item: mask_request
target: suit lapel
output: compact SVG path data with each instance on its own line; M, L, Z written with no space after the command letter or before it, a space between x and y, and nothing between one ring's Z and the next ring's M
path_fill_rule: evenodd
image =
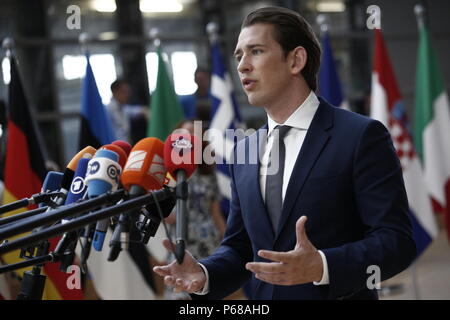
M319 107L311 123L296 161L288 186L283 204L282 212L277 230L276 239L281 232L296 202L306 180L318 157L330 138L330 134L327 130L332 127L333 119L333 111L331 107L322 100Z

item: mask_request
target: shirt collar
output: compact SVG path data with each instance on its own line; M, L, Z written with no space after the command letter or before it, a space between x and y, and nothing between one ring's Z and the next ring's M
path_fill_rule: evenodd
M273 130L277 125L287 125L297 129L304 130L308 130L314 116L314 115L318 108L320 102L314 92L312 90L308 96L305 100L291 115L283 124L280 124L276 122L267 115L268 121L268 136L270 136Z

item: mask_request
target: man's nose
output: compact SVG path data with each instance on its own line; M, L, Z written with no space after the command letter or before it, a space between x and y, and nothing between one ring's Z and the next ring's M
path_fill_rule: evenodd
M239 62L239 63L237 67L238 72L242 73L246 73L252 70L252 66L248 58L244 57L246 56L244 55Z

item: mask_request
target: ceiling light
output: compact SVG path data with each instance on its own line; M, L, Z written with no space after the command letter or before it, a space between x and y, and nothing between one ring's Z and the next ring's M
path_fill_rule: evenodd
M115 12L117 8L116 9L116 5L115 0L93 0L92 3L92 8L97 11L100 12Z
M141 12L145 13L164 12L181 12L183 9L183 5L181 4L176 0L163 0L165 1L157 0L140 0L140 8Z
M345 5L343 2L339 1L328 1L326 2L319 2L316 7L318 12L341 12L345 11Z

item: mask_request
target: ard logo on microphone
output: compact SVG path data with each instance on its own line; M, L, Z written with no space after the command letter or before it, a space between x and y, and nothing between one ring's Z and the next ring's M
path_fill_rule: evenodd
M80 194L85 188L85 182L83 178L81 177L77 177L73 180L70 191L73 194Z

